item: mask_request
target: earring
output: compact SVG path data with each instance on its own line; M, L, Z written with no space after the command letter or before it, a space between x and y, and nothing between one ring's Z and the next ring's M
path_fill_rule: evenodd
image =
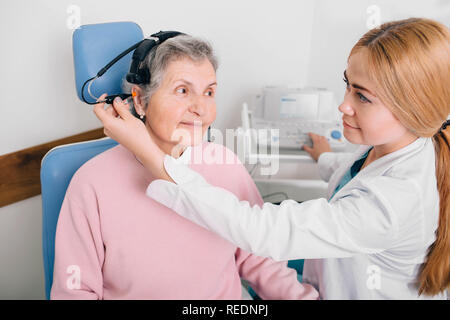
M144 117L144 115L141 114L140 117L141 121Z

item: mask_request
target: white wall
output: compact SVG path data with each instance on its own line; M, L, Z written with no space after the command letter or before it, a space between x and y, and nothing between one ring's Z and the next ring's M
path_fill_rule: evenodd
M303 85L306 79L314 6L314 0L291 1L287 0L276 1L220 1L200 0L144 1L130 0L126 1L28 0L1 0L0 5L0 37L3 43L0 58L2 74L0 85L3 100L0 104L2 119L0 130L0 155L96 128L102 127L91 111L91 107L79 101L75 92L71 41L72 31L65 25L70 14L66 12L70 4L80 6L81 24L87 24L118 21L136 21L147 35L162 30L178 30L210 40L215 48L219 58L217 106L218 114L214 127L221 129L234 128L239 124L238 111L242 102L263 85L288 83ZM0 208L0 298L15 298L38 299L44 297L43 272L41 253L41 196L33 198Z
M81 10L81 24L131 20L138 23L146 35L165 29L179 30L208 39L213 43L220 61L218 76L218 115L215 127L222 129L236 126L235 112L249 91L267 83L279 84L287 82L301 84L305 82L313 15L313 0L294 1L280 0L274 6L274 1L209 1L205 0L189 1L145 1L131 0L127 1L27 0L9 1L0 3L1 38L4 44L1 54L2 72L7 77L2 77L0 89L8 94L3 96L2 111L4 119L8 117L11 121L4 121L0 129L1 142L0 154L6 153L101 126L91 111L91 107L77 100L74 83L71 37L73 32L65 26L69 15L66 11L70 4L76 4ZM5 138L13 132L15 139ZM296 35L293 30L303 30Z
M89 107L78 100L75 90L71 46L72 31L65 26L69 14L65 11L73 3L81 8L81 24L132 20L140 25L146 35L161 30L174 29L209 39L215 47L220 63L218 74L219 89L217 98L218 116L214 126L222 130L239 126L239 105L262 86L288 84L328 87L335 92L339 101L343 94L342 74L350 48L367 29L367 6L374 4L380 7L382 21L414 16L430 17L450 25L450 0L413 1L349 0L283 0L273 1L241 0L217 1L205 0L137 1L17 0L1 0L0 5L0 38L2 42L0 53L1 72L0 85L3 100L0 104L2 119L0 129L0 155L96 128L101 126ZM0 208L0 299L44 299L44 287L41 246L41 196Z
M41 213L41 196L36 196L6 207L0 208L0 299L44 299L44 284L42 250L42 237L41 228L42 224Z

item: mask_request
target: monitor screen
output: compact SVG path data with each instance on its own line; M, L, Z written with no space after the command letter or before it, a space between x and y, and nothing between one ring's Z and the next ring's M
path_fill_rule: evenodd
M319 95L315 93L289 93L291 94L282 95L280 99L279 118L282 119L293 118L305 120L316 120L318 116L319 102Z

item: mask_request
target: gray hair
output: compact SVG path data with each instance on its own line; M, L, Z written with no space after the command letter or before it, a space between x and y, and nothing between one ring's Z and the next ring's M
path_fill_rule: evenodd
M188 58L196 62L208 59L216 72L218 66L218 62L211 45L207 41L187 35L181 35L168 39L161 44L151 49L141 66L143 68L148 68L151 76L150 83L143 85L138 85L142 92L142 100L145 110L152 95L161 85L166 69L170 62L183 58ZM134 84L130 83L125 79L122 86L125 93L130 93L131 89ZM131 111L135 112L134 107Z

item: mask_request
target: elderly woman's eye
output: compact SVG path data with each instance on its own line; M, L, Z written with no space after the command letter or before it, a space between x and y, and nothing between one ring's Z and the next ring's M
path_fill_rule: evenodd
M186 88L182 87L179 88L175 91L178 93L184 94L188 92L187 91Z
M206 91L205 95L210 96L214 96L214 91L213 90L209 90L207 91Z

